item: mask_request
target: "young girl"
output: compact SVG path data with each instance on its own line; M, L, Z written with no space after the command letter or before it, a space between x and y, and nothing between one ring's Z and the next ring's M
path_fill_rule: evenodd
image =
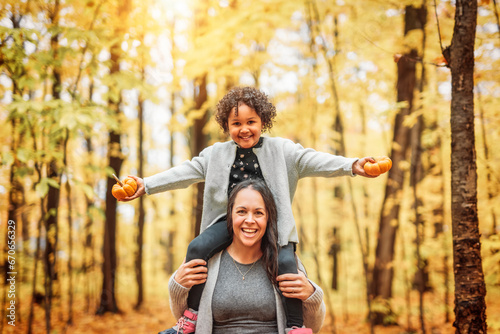
M158 174L142 179L132 176L138 183L136 194L123 200L132 200L146 194L153 194L169 190L183 188L195 183L205 181L204 200L200 235L191 242L187 250L186 262L195 259L207 260L216 253L227 247L231 241L226 226L226 206L231 189L241 181L249 179L262 179L272 191L278 210L279 275L298 272L294 254L295 248L299 240L292 211L292 201L300 178L312 176L332 177L360 175L366 177L372 177L365 173L363 166L368 161L374 162L372 158L367 157L360 159L342 157L316 151L302 146L287 139L276 137L261 137L261 133L272 128L277 109L269 100L266 94L252 87L239 87L231 90L221 99L217 106L216 120L225 133L229 134L232 141L217 143L203 150L198 157ZM187 310L176 326L163 333L194 333L196 326L196 317L204 284L193 286L189 294ZM287 317L287 330L291 334L313 333L310 329L303 328L301 300L293 298L283 298Z

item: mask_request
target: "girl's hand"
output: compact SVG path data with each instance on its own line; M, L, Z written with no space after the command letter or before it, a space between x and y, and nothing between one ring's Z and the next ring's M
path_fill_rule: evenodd
M353 163L352 168L352 173L358 175L363 176L369 178L374 178L378 176L372 176L367 174L364 169L364 166L368 161L373 163L377 162L372 158L374 157L365 157L361 159L360 159Z
M182 264L177 271L174 277L175 281L181 285L186 288L190 288L195 285L201 284L206 282L207 276L207 272L206 261L199 259L195 259L190 261L186 264L185 258Z
M142 196L146 194L145 189L144 183L143 179L132 175L129 175L127 176L135 180L137 184L137 188L135 193L132 196L126 197L118 201L120 201L127 202L133 200Z
M284 274L277 277L277 281L279 282L279 287L285 297L290 298L296 298L304 301L310 297L314 293L315 289L314 288L307 278L304 273L299 270L297 274Z

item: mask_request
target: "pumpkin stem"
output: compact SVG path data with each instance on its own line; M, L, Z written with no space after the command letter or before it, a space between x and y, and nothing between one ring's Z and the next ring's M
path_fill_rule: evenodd
M112 174L112 175L120 186L123 187L123 183L119 180L115 174Z

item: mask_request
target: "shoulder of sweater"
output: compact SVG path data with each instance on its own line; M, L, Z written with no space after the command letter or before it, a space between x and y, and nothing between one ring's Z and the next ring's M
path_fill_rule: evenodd
M233 149L236 145L235 145L234 141L227 141L225 142L217 142L212 145L205 148L200 152L200 156L210 156L210 155L212 151L216 152L225 151Z
M281 137L264 137L264 143L267 142L273 146L281 146L290 145L294 146L297 144L291 140L287 138Z
M235 141L229 140L231 141L221 142L217 142L208 148L212 147L214 149L220 150L220 149L224 150L231 149L236 147L236 144L233 142Z

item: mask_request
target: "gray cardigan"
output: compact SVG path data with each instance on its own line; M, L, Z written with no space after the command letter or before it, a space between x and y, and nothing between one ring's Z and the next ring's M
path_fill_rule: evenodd
M265 137L262 146L253 150L257 157L265 180L275 199L278 211L278 227L279 243L281 247L291 242L298 243L298 237L292 210L292 203L299 179L312 176L331 177L348 175L353 176L352 165L357 159L344 157L316 151L312 149L303 147L287 139L276 137ZM203 150L200 155L173 168L144 179L146 194L153 194L169 190L185 188L192 184L205 181L204 200L201 227L201 232L226 213L228 197L229 174L234 161L237 147L234 141L217 143Z
M218 252L208 262L208 275L205 287L201 297L196 328L197 333L209 334L212 333L213 324L212 307L212 297L218 277L220 261L222 252ZM326 308L323 299L323 292L321 288L311 281L310 281L316 291L306 300L302 303L303 307L303 311L304 325L315 332L319 331L324 321ZM188 308L187 303L188 294L190 289L184 287L174 280L176 272L171 276L168 285L171 311L176 319L180 318L185 310ZM281 298L275 288L275 295L277 311L278 334L285 334L286 321L286 317ZM306 271L299 260L299 269L304 272Z

